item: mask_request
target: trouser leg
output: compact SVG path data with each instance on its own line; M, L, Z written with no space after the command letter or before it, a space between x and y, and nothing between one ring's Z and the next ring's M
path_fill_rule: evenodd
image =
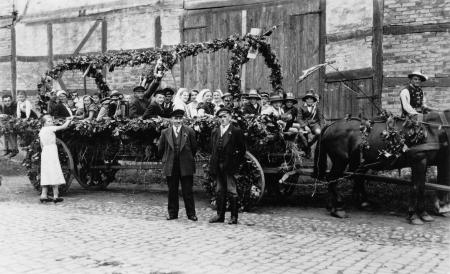
M178 192L179 182L180 177L176 175L178 174L173 174L172 176L168 176L167 179L168 186L169 190L168 197L168 210L169 216L173 217L177 217L178 216L179 204Z
M187 216L189 217L197 215L196 214L195 209L195 205L193 191L193 176L184 176L182 177L181 178L181 182L183 198L185 206Z

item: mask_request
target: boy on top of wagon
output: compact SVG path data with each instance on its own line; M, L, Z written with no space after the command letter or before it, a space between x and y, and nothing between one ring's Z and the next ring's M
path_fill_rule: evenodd
M324 124L324 119L320 109L317 103L318 101L317 97L313 89L310 89L301 100L305 103L299 108L298 116L298 120L300 127L304 129L306 133L310 133L314 136L308 143L307 138L300 138L303 145L305 147L306 157L309 158L311 157L311 146L315 143L321 132L321 128Z

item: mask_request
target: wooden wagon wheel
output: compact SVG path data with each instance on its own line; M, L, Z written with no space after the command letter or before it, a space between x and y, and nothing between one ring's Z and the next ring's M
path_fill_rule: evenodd
M109 184L115 179L116 169L110 169L105 158L109 157L103 153L109 149L97 144L92 145L90 144L78 149L77 160L77 179L80 185L84 188L90 190L102 190L106 189Z
M74 161L71 153L67 145L60 139L56 138L56 143L58 150L58 155L60 163L66 183L65 185L59 185L59 191L61 195L67 192L72 182L75 177L75 170ZM30 182L36 190L41 191L40 180L40 154L41 152L40 149L38 154L31 157L36 157L32 163L36 163L31 169L28 175ZM51 189L48 190L51 192Z
M93 163L88 163L81 161L78 164L78 173L79 183L83 188L91 190L102 190L106 189L109 184L115 179L115 173L118 171L116 170L106 168L102 169L92 168L89 166L94 165L104 165L105 162L100 160Z
M245 155L246 160L242 165L239 172L238 182L238 192L240 189L239 198L241 202L241 206L244 210L248 210L260 202L264 194L265 188L265 181L264 172L259 162L254 155L247 151ZM240 181L247 177L251 173L252 182L243 185ZM245 185L245 187L241 186Z

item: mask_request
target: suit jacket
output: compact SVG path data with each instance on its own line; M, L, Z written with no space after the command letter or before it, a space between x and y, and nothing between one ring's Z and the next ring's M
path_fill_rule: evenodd
M56 118L63 118L70 117L71 115L66 107L60 102L61 103L56 104L52 110L52 111L50 114Z
M144 99L140 100L136 98L134 98L134 99L131 103L129 109L129 117L132 118L136 118L140 117L144 114L146 110L148 105L148 101Z
M311 112L308 110L307 106L303 105L299 108L299 110L298 121L302 127L312 124L317 124L321 126L325 123L324 122L323 116L318 106L316 104L315 109L313 108Z
M162 108L158 103L154 102L153 102L149 104L143 115L143 119L147 119L153 117L159 116L163 117L164 113Z
M257 115L261 113L261 106L258 104L256 108L250 103L248 103L244 105L243 109L243 113L246 114L252 114Z
M170 118L171 114L173 110L173 102L170 102L166 108L165 103L165 101L162 105L163 113L161 116L161 117Z
M196 137L194 131L190 128L185 126L181 126L180 132L181 136L180 153L179 155L180 159L180 176L192 176L195 172L195 162L194 158L196 153L197 147ZM173 168L175 157L173 134L173 126L163 130L160 137L158 145L158 149L159 155L162 155L163 173L166 176L171 176Z
M228 129L224 134L223 139L223 149L222 154L224 166L224 171L228 174L236 174L240 166L244 159L246 151L245 139L243 133L241 129L231 124ZM216 127L211 134L211 142L212 152L210 160L210 174L214 176L218 174L219 163L219 159L218 142L221 134L220 127Z
M15 117L17 116L17 111L16 113L17 107L17 106L15 102L12 102L11 106L9 107L6 106L2 104L1 106L0 104L0 113L9 115Z

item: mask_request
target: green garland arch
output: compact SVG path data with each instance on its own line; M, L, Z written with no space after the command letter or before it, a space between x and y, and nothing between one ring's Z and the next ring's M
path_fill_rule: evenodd
M247 57L248 52L251 48L258 51L264 58L266 65L272 70L269 78L273 91L280 94L284 92L282 85L282 79L281 66L267 39L277 27L275 26L268 31L260 35L247 34L241 37L235 34L223 39L217 39L207 42L179 44L170 49L151 49L143 51L135 50L129 50L111 51L103 54L95 55L79 55L67 58L50 70L45 73L53 79L58 79L64 71L71 70L80 70L86 73L87 76L94 78L98 89L106 96L110 90L101 72L104 67L108 67L111 73L116 67L127 66L135 66L145 64L150 64L155 67L156 61L161 58L165 71L169 70L173 68L175 64L189 56L195 56L201 53L212 53L222 49L228 49L232 53L226 75L228 84L228 91L233 95L241 93L240 78L241 66L249 61Z

